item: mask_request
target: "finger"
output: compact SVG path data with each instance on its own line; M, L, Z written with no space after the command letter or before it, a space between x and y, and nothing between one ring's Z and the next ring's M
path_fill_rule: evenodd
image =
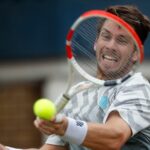
M54 133L55 129L54 129L51 127L45 125L37 120L36 121L35 119L34 124L39 131L45 134L49 135Z

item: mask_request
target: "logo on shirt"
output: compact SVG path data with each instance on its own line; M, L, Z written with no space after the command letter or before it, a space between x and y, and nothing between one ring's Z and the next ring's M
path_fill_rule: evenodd
M104 96L100 97L100 98L98 102L99 107L104 110L108 108L109 104L109 100L107 96Z

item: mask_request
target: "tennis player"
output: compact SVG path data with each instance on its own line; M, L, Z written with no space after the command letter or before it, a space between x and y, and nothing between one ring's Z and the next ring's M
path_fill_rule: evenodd
M44 150L120 150L150 150L150 83L145 79L141 73L132 73L134 65L138 60L138 53L135 49L135 46L133 41L124 29L120 28L113 22L109 21L105 21L99 29L99 36L96 41L94 47L98 62L98 68L97 77L104 80L110 80L118 78L123 78L122 83L118 85L99 86L87 81L80 83L70 90L82 89L82 86L90 87L86 90L82 90L73 96L62 112L64 116L61 122L55 122L55 119L50 121L45 121L37 118L34 123L36 127L43 133L49 135L44 145L39 149ZM119 17L129 24L136 32L141 40L143 45L147 37L150 30L150 20L140 12L137 7L125 5L109 6L106 11L111 13ZM0 150L12 149L1 145ZM120 74L115 74L119 70ZM129 61L123 61L127 59Z

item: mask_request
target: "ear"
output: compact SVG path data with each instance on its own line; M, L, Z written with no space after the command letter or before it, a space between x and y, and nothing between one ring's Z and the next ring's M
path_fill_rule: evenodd
M97 38L96 41L94 43L94 51L96 51L97 47Z
M94 51L96 51L96 44L94 44Z
M137 62L139 58L137 49L136 51L134 51L132 58L133 63L134 62Z
M94 44L94 51L96 51L97 47L97 42L98 38L96 38Z

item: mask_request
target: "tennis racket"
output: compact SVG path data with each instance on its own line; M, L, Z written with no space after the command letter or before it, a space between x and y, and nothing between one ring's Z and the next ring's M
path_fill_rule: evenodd
M66 89L61 97L59 99L57 104L56 102L57 111L60 112L68 102L71 96L77 92L78 90L70 94L69 95L69 91L72 85L73 81L73 75L75 71L81 76L92 83L97 84L101 86L111 86L119 84L124 81L131 76L132 72L130 71L133 65L134 67L143 62L143 47L140 39L137 34L131 26L123 20L117 16L102 10L91 10L84 13L74 22L69 31L67 35L66 42L66 49L68 64L69 69L68 82ZM128 53L124 51L130 49L132 50ZM123 52L126 57L127 58L123 59ZM115 32L117 27L118 33Z

